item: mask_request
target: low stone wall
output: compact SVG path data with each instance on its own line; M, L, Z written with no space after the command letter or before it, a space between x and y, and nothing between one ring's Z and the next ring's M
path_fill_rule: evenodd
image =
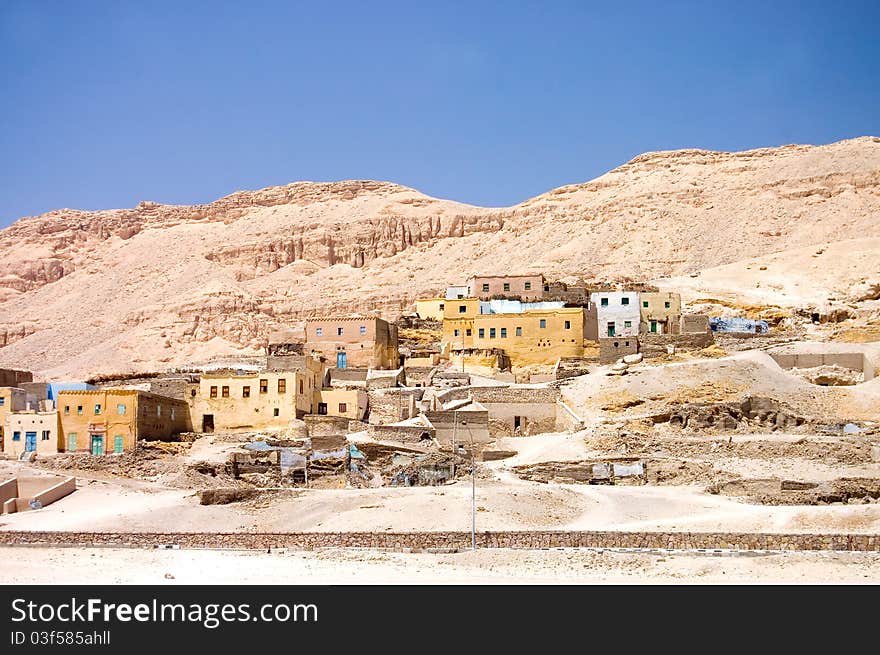
M714 338L712 332L704 332L700 333L676 334L644 334L639 337L641 353L647 357L666 354L668 345L673 345L677 349L700 349L708 347L714 343Z
M599 357L600 364L610 364L615 362L626 355L639 353L639 337L628 335L630 336L610 337L604 337L599 339L599 348L600 352Z
M357 547L396 550L470 549L471 532L387 532L211 533L143 533L0 531L0 545L155 547L159 545L177 545L183 548L257 549L278 548L304 549ZM477 548L502 548L535 549L567 547L771 550L809 550L880 551L880 534L730 533L697 532L537 531L504 531L500 532L476 532Z
M373 439L381 441L394 441L404 443L420 443L425 434L432 438L435 436L435 429L422 425L410 426L378 425L370 425L368 429L369 436Z

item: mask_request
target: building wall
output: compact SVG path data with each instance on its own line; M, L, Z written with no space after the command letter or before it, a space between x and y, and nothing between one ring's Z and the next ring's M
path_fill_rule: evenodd
M651 333L651 322L656 323L656 334L664 334L673 333L678 331L681 312L681 295L673 292L641 292L639 296L640 322L640 329L642 333Z
M188 430L190 425L189 408L186 401L136 390L111 388L97 390L75 390L58 392L57 409L60 422L59 451L72 451L71 437L75 435L76 451L91 452L91 434L104 435L104 454L114 453L116 436L122 436L123 451L134 449L137 439L168 439L181 432ZM96 412L96 404L101 406L100 413Z
M608 331L609 323L614 323L614 336L633 336L638 334L641 319L639 298L640 294L636 292L595 292L591 294L590 301L596 305L598 332L599 339L609 336ZM608 301L604 306L603 301Z
M599 339L600 349L600 364L610 364L615 362L625 355L639 353L639 338L634 336L623 336L621 337L603 337Z
M31 372L22 370L0 368L0 387L20 387L20 384L25 383L29 383L33 381L33 376Z
M709 317L701 314L682 314L680 321L680 333L684 334L710 332Z
M411 418L417 414L416 403L422 397L423 389L418 390L413 389L396 388L373 390L368 392L368 404L369 408L368 423L373 424L383 424L392 423Z
M59 439L60 429L58 413L54 411L47 412L33 412L11 413L5 417L5 435L3 451L6 455L17 457L26 449L26 432L36 432L36 453L41 454L53 454L59 451ZM17 431L21 438L17 442L12 439Z
M539 300L543 297L544 283L543 275L504 276L474 276L468 281L469 295L476 298L485 299L499 296L516 297L524 301L534 301Z
M5 449L6 431L6 417L13 412L18 412L26 409L26 403L27 393L24 389L6 386L0 388L0 450Z
M320 389L323 371L321 365L310 357L306 370L292 371L263 371L243 375L223 374L206 374L201 377L191 416L192 429L197 432L205 432L205 415L213 416L213 432L287 427L292 420L314 412L313 400L316 389ZM265 392L261 392L261 381L265 381ZM224 387L228 395L224 398Z
M468 297L469 293L469 289L467 285L456 285L447 287L445 295L445 299L459 299Z
M399 364L398 335L396 325L377 318L347 317L310 319L305 322L306 349L322 354L327 359L330 366L336 366L337 352L346 352L346 366L363 366L382 369L397 368Z
M315 413L321 414L319 404L323 402L327 406L326 416L344 417L355 420L363 420L366 414L368 403L367 392L363 389L319 389L314 392L314 400L313 404ZM345 411L340 411L340 404L345 404Z
M434 437L442 444L451 444L454 437L456 445L468 446L472 438L474 443L485 443L491 440L488 425L489 415L487 410L460 410L456 412L449 410L425 412L425 416L434 427L435 431Z
M502 348L513 366L535 363L554 363L559 357L577 357L582 355L585 326L585 315L582 308L563 308L549 311L531 311L520 314L498 314L480 315L474 320L472 347L476 349ZM456 348L457 344L453 339L452 348ZM521 329L518 336L517 328Z
M424 320L429 320L442 321L446 302L446 298L428 298L416 300L415 307L417 315Z

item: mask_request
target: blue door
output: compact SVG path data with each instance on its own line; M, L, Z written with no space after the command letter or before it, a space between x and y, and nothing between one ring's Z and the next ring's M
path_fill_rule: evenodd
M28 452L36 451L37 447L37 440L36 442L37 432L26 432L25 436L26 438L26 445L25 450Z
M337 352L337 369L346 369L346 353L342 351Z

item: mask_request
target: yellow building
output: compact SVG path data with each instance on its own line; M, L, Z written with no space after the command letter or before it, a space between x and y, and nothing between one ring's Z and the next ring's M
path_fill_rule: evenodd
M521 313L499 314L477 314L469 318L467 310L462 318L444 318L442 347L447 351L502 349L513 365L540 364L551 364L561 357L579 357L583 355L586 316L582 307L530 310Z
M640 308L640 332L663 334L675 333L679 331L678 324L681 313L681 295L673 292L641 292L639 296Z
M26 407L26 390L14 387L0 387L0 447L5 453L6 423L7 416L12 413L24 410Z
M342 417L360 421L365 418L368 405L368 395L365 389L326 388L315 391L314 406L317 414L322 415Z
M191 400L192 425L195 431L204 432L286 428L292 420L314 412L314 393L322 387L324 367L318 359L307 357L305 367L298 370L257 372L238 375L229 373L202 374L196 395Z
M87 451L97 455L127 451L134 448L138 439L157 439L166 440L189 429L189 410L185 401L138 390L113 388L94 390L74 390L58 392L57 410L60 421L59 450L70 451Z
M442 321L444 316L444 311L447 300L441 296L433 298L417 299L415 303L415 310L420 319L427 320Z
M34 451L40 454L54 454L59 451L60 441L60 429L58 413L54 410L43 411L26 410L7 414L5 418L5 433L8 437L4 440L3 452L7 455L17 458L23 451Z

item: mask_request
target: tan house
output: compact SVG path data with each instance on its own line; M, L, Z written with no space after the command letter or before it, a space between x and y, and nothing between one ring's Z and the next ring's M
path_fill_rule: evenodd
M382 319L373 317L330 317L322 318L308 319L305 324L306 349L319 354L326 358L331 366L342 369L349 367L366 367L380 369L397 369L400 364L397 326Z
M676 333L679 328L679 322L681 314L681 295L673 292L643 292L639 294L640 314L640 333L667 334Z
M416 313L420 319L427 320L442 321L444 316L444 312L447 301L445 298L426 298L422 299L417 299L415 303L415 309Z
M12 413L22 411L26 408L26 402L27 394L24 389L13 387L5 386L0 388L0 449L5 452L6 426L6 417Z
M368 392L363 388L355 388L349 389L337 388L316 389L314 396L315 414L342 417L360 421L364 420L368 406Z
M60 426L58 412L54 410L48 411L22 410L23 411L7 414L5 421L5 434L9 436L4 440L3 451L6 455L16 458L26 451L41 454L54 454L59 452Z
M60 421L59 450L90 452L95 455L124 452L135 448L138 439L153 439L166 440L189 429L189 407L185 401L138 390L115 388L106 388L97 390L78 390L62 391L58 393L57 410Z
M442 343L445 352L459 352L463 350L481 350L502 349L513 365L540 364L553 364L561 357L583 357L587 317L587 311L582 307L563 308L543 310L529 310L521 313L501 314L478 314L470 318L444 319Z
M532 275L484 276L473 276L468 280L469 296L481 299L502 298L517 298L525 302L542 300L544 291L544 278L542 274Z
M278 429L287 427L291 421L314 412L314 392L322 387L324 366L317 358L307 357L303 368L297 370L248 372L244 373L219 372L202 375L197 388L191 388L197 394L190 399L193 430L199 432L229 431L259 429Z

